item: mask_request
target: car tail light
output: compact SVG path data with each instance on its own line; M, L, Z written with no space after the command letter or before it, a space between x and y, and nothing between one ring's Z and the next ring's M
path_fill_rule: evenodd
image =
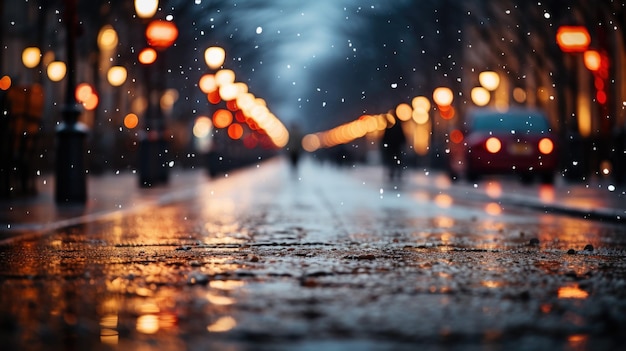
M500 151L502 147L501 141L498 138L494 137L490 137L490 138L486 140L485 145L486 150L491 153L496 153Z
M545 155L552 153L554 149L554 144L551 139L547 138L543 138L539 141L538 145L539 151L543 154L547 154Z
M456 144L460 144L464 139L464 135L463 134L460 130L456 129L455 129L451 131L450 136L450 141L451 141Z

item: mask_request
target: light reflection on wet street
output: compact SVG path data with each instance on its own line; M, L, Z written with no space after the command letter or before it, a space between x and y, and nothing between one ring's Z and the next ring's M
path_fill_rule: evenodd
M432 349L611 349L625 341L621 331L626 329L626 230L619 225L550 214L500 202L508 190L500 183L484 183L485 199L478 199L465 191L471 184L450 184L434 176L409 175L399 184L388 183L371 169L337 169L305 162L297 180L282 161L271 161L256 168L200 183L188 198L103 220L89 221L55 231L8 241L0 246L0 341L10 349L172 350L187 349L311 349L316 348L413 349L416 344ZM540 197L551 201L550 189L536 187Z

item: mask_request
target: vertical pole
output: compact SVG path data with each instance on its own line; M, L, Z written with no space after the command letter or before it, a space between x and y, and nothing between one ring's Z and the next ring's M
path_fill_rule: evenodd
M65 22L67 39L66 44L67 78L65 104L62 109L62 122L57 129L57 140L55 173L55 201L59 204L84 204L87 199L85 165L85 143L87 128L78 121L81 111L74 98L74 93L76 82L75 43L77 32L77 0L65 0L66 10Z

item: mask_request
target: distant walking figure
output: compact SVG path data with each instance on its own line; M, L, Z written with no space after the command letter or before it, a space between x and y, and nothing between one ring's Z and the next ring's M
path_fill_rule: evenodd
M389 179L400 178L401 176L403 166L403 149L406 143L406 138L399 120L395 119L394 121L389 121L381 142L381 151L383 159L383 164L386 168Z
M290 126L289 135L289 139L286 148L290 164L293 171L296 171L298 166L302 150L302 135L299 126L294 123Z

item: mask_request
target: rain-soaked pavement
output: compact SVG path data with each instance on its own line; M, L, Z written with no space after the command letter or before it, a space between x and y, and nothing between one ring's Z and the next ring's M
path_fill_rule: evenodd
M282 160L274 160L215 179L208 179L203 172L186 172L165 188L137 190L132 175L106 175L90 188L91 200L86 208L52 208L44 193L38 201L3 204L0 239L0 341L3 350L423 350L619 350L626 340L626 229L623 223L623 192L592 186L570 187L566 185L517 187L506 181L450 184L440 175L411 171L400 182L386 182L379 167L334 168L305 161L296 177Z

